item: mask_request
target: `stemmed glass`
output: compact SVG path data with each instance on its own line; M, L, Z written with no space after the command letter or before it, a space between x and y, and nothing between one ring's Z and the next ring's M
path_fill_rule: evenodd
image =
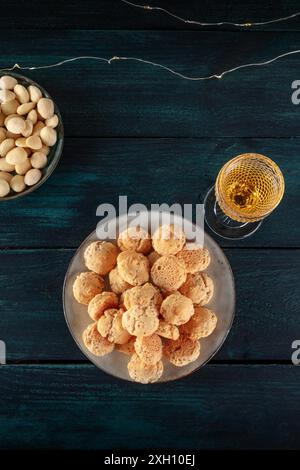
M213 232L224 238L233 239L241 239L250 236L258 229L261 224L263 219L269 215L277 206L280 202L283 196L285 187L282 172L275 162L263 155L254 153L246 153L238 156L232 159L223 166L219 173L214 187L209 190L204 200L205 214L205 218L206 222Z

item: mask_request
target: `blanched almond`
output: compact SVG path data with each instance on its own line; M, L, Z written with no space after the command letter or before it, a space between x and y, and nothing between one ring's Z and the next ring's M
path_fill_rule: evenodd
M42 94L41 90L38 87L31 85L28 88L28 90L30 98L31 101L36 103L42 98Z
M28 157L23 163L18 163L20 164L15 165L15 169L16 173L20 175L24 175L31 169L31 165L30 160Z
M33 109L28 113L27 117L27 121L28 119L32 121L33 125L35 125L37 121L37 113L35 109Z
M0 179L3 179L9 183L10 183L10 182L13 177L14 176L9 173L4 171L0 171Z
M1 89L0 92L0 101L1 103L5 103L11 101L15 99L15 95L14 92L11 91L6 89Z
M44 168L47 164L47 157L44 153L40 152L37 152L33 153L30 159L31 164L33 168L37 168L39 169Z
M24 190L26 187L24 180L24 176L20 175L16 175L11 179L10 184L10 186L13 190L14 191L18 193L24 191Z
M24 137L22 137L15 140L15 146L20 147L26 147L26 138Z
M32 186L34 185L41 179L42 175L41 171L38 169L30 169L26 174L24 180L26 185L28 186Z
M42 142L39 136L35 135L31 135L33 136L28 137L26 141L26 146L34 150L38 150L41 149L42 145Z
M0 88L3 89L9 90L13 90L15 86L18 82L17 81L14 77L6 75L5 75L0 78Z
M39 113L44 119L48 119L52 117L54 113L54 104L52 100L47 98L42 98L38 101L37 105L37 109Z
M14 117L10 119L9 119L6 125L6 126L8 130L9 131L15 134L20 134L25 128L25 121L23 118L19 117Z
M17 109L17 114L23 116L27 114L35 107L35 103L31 102L29 102L27 103L21 104Z
M46 120L45 122L46 126L54 128L56 128L59 122L58 116L55 113L51 118L47 119Z
M1 109L2 113L6 116L16 113L17 109L18 108L20 103L15 99L1 104Z
M15 165L23 162L26 161L27 157L27 153L26 152L23 148L19 147L15 147L14 149L10 150L7 154L5 158L6 158L7 163L12 164L10 165Z
M8 152L15 147L15 140L11 138L7 138L1 142L0 147L0 155L1 157L5 157Z
M56 130L50 127L45 127L41 130L40 134L43 144L51 147L56 144L57 138L57 134Z
M19 117L19 115L17 114L11 114L7 116L6 117L4 121L4 124L7 128L7 125L8 121L14 117Z
M23 85L19 84L16 84L14 88L14 92L16 96L16 97L21 104L28 103L29 101L29 94L27 90Z

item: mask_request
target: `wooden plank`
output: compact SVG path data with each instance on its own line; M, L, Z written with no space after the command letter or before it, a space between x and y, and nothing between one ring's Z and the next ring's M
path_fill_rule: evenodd
M90 366L1 366L1 378L0 443L0 448L52 449L134 449L147 448L160 450L164 448L187 449L246 449L252 448L299 449L300 414L299 409L299 370L294 366L239 366L209 365L186 379L167 384L148 386L118 381Z
M83 2L71 0L65 0L63 5L57 0L39 2L38 0L31 0L30 2L11 0L5 6L2 17L4 28L17 28L26 29L34 27L38 29L46 28L61 29L149 29L196 30L202 28L198 26L179 22L175 19L158 12L148 12L125 5L119 0L100 0L87 0ZM226 21L238 23L260 21L264 21L290 15L300 9L297 0L291 0L274 4L268 2L258 3L253 0L246 0L242 2L225 2L221 0L215 0L214 2L193 0L186 2L179 0L153 0L149 1L141 0L136 0L137 3L163 7L182 17L203 22L213 22ZM274 30L282 31L293 30L299 30L299 17L292 20L254 28L248 28L247 31L258 29L267 31ZM205 28L211 30L223 30L234 29L225 25Z
M1 231L0 247L77 247L80 243L96 226L99 219L96 215L96 207L102 203L110 203L118 207L118 195L128 195L128 205L135 203L144 203L148 209L152 203L169 203L191 204L202 203L206 190L213 185L218 172L224 163L235 155L250 151L263 153L274 159L282 169L286 180L286 194L281 204L265 222L255 235L244 241L229 242L222 240L218 241L224 246L278 247L299 247L300 227L297 222L300 218L300 208L298 203L300 196L300 184L298 176L299 164L299 139L67 139L61 162L52 177L36 192L19 200L0 203L1 224L6 229Z
M283 360L290 361L292 342L299 337L299 309L300 299L299 272L300 250L255 250L235 249L226 251L235 276L237 293L237 308L233 328L227 340L215 359L225 361L272 361ZM12 250L0 252L0 282L3 287L0 302L1 312L0 339L7 343L7 360L16 362L29 361L72 361L85 359L71 338L64 320L61 297L64 276L69 262L73 254L73 250Z
M68 64L63 68L45 69L26 73L46 88L53 96L61 108L68 136L141 137L200 137L204 136L253 137L286 137L299 135L298 117L299 108L291 102L292 82L299 78L298 61L296 56L290 56L267 67L243 69L225 77L204 82L192 82L177 78L166 71L145 64L130 62L115 62L110 65L102 62L86 62ZM12 29L4 34L0 46L2 68L18 63L24 65L44 65L75 56L89 55L106 57L121 56L132 56L160 63L191 76L205 76L222 72L238 65L266 60L288 51L300 49L300 35L296 33L269 33L257 32L249 34L237 32L155 31L90 31L28 30L25 36L22 30Z

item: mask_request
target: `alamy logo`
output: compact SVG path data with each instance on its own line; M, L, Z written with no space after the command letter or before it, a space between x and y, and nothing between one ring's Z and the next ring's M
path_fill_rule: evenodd
M4 341L0 340L0 364L4 365L5 363L6 365L6 346Z
M108 203L103 203L97 207L96 215L102 219L97 225L96 233L98 238L102 240L108 239L113 240L117 239L118 233L122 232L131 227L140 227L149 232L152 236L159 226L167 226L173 223L179 229L185 232L187 240L203 247L204 235L204 208L203 204L185 204L173 203L171 206L165 203L161 204L152 204L149 211L145 205L139 203L133 204L128 208L128 203L127 196L119 195L118 208ZM118 214L118 222L116 220Z
M300 363L300 340L294 340L291 347L295 350L292 354L291 359L293 364L295 365L299 365Z
M294 90L291 96L291 100L294 105L299 105L300 103L300 80L294 80L292 83L291 88Z

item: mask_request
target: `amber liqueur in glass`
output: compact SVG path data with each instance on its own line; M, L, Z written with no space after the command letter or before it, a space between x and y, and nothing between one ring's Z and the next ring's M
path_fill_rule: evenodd
M217 202L222 210L226 215L234 220L242 222L254 222L262 219L275 209L281 200L284 192L284 180L281 172L278 166L269 158L259 154L247 153L236 157L223 166L217 178L215 190Z

